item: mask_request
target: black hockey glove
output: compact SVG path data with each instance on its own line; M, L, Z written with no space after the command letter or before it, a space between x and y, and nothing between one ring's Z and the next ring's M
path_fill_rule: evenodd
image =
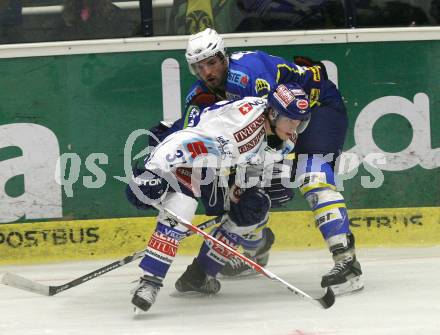
M271 208L279 208L289 201L294 198L294 193L292 189L287 187L283 186L283 182L286 177L282 177L281 172L282 163L278 163L274 165L271 181L270 182L270 186L265 187L264 189L269 196L271 200ZM287 181L290 181L290 176Z
M271 186L264 188L264 189L269 196L271 200L271 208L279 208L292 199L293 199L294 196L293 189L284 187L281 183L281 178L274 178L276 179L272 179Z
M161 142L169 135L175 131L177 130L176 127L176 123L172 124L168 123L164 121L161 121L160 123L153 127L148 130L155 136L149 136L148 145L151 146L155 147L156 146Z
M136 167L133 170L133 178L127 186L126 189L126 195L128 200L138 209L146 210L152 208L151 204L157 204L168 190L169 186L168 182L163 178L150 171Z

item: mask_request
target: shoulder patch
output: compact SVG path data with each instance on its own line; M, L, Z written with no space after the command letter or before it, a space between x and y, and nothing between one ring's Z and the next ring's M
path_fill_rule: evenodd
M248 102L245 102L245 103L239 106L238 105L238 109L242 115L245 115L250 112L253 108Z

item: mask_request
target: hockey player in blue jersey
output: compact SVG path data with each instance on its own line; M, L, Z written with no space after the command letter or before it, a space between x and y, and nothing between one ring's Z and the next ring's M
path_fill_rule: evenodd
M308 202L314 214L316 222L326 242L335 262L334 267L322 277L321 286L326 287L331 285L337 295L362 289L361 268L355 254L354 236L349 227L349 220L344 199L341 193L337 191L334 178L335 163L342 151L348 124L346 109L336 86L329 80L322 64L313 65L309 59L300 60L308 66L301 66L260 51L235 52L228 57L225 51L223 39L213 30L209 29L189 37L186 56L190 71L199 78L192 87L186 99L184 117L173 126L180 129L197 125L202 109L217 101L239 99L245 96L257 96L264 97L280 83L298 83L309 96L312 115L309 125L299 137L295 148L296 160L296 169L294 174L300 183L300 191ZM244 240L243 247L246 254L262 265L266 265L268 258L268 252L275 238L270 229L261 227L249 235L249 241ZM238 259L233 259L222 269L222 274L232 276L252 270ZM291 198L290 190L277 186L266 191L272 194L272 203L277 204L277 192L283 201ZM202 199L209 215L218 215L216 205L211 208L207 200L212 196L212 192L207 192ZM190 266L184 276L190 279Z

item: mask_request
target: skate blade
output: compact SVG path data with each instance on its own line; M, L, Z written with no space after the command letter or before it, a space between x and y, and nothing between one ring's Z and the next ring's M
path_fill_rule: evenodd
M214 293L204 293L196 291L186 291L184 292L178 291L177 290L169 294L170 297L177 297L196 298L209 298L214 296L218 294L218 293L212 294Z
M334 292L335 296L339 296L352 294L357 293L362 290L363 290L364 286L363 280L362 280L361 276L357 276L350 279L346 282L341 284L330 286Z
M262 275L254 270L250 269L248 270L246 270L238 274L234 275L230 275L218 274L217 278L224 280L237 280L250 278L259 276Z
M143 315L145 312L146 314L146 312L135 306L133 308L134 315L137 316Z

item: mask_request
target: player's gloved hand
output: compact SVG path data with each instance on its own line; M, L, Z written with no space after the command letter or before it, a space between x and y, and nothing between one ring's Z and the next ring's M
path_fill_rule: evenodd
M271 208L279 208L292 199L293 199L294 196L293 189L284 187L281 183L281 178L275 178L277 179L272 179L271 186L264 188L265 191L269 196L271 200Z
M165 139L168 135L177 130L176 125L165 121L161 121L160 123L153 127L148 130L152 133L152 137L151 135L149 136L148 145L151 146L155 147L156 146Z
M283 181L285 185L288 185L287 181L290 181L290 175L287 177L282 176L282 163L276 163L274 166L270 183L270 185L264 188L265 191L269 196L271 200L271 208L277 208L281 207L290 200L294 198L294 193L292 189L284 186Z
M254 229L265 220L271 204L269 197L265 191L258 187L252 187L247 189L242 190L242 192L237 203L231 203L229 214L230 219L238 226L243 227L250 226L254 226Z
M192 99L190 103L191 105L195 105L199 107L200 109L201 110L209 106L210 106L219 101L215 95L209 92L200 92L195 95Z
M162 198L167 191L169 186L168 182L164 179L151 171L136 167L133 170L133 178L127 186L126 189L126 194L127 198L136 208L146 210L152 207L151 205L159 203Z

